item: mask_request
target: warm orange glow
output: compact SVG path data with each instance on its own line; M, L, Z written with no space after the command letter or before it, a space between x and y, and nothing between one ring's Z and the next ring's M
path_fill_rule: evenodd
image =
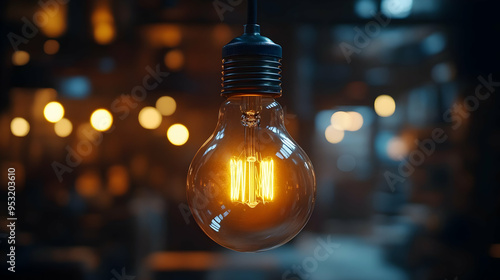
M98 173L95 171L85 171L84 173L77 177L76 181L75 182L75 188L78 194L86 198L95 196L96 195L100 192L101 186L101 180Z
M146 260L148 267L156 271L205 271L215 269L227 269L231 262L232 256L227 254L218 252L196 251L166 251L162 252L155 252L150 254ZM279 265L276 258L270 255L255 255L259 262L250 262L249 266L262 268L262 265L269 267L276 267Z
M44 35L51 38L55 38L59 37L64 34L67 28L67 6L54 1L55 6L54 10L47 14L42 6L37 12L41 15L45 14L47 21L43 21L38 25Z
M44 52L47 54L51 55L55 54L59 51L60 45L57 40L47 40L44 44Z
M259 163L253 158L248 158L244 161L235 157L230 160L231 190L231 200L234 202L238 202L243 203L252 208L258 205L260 202L265 203L273 200L274 196L274 163L272 159L265 159Z
M24 51L15 51L12 56L12 61L13 65L20 66L22 66L28 63L30 59L30 56L28 52Z
M107 173L108 177L108 192L115 196L120 196L126 194L129 188L129 178L127 170L124 166L117 165L109 168Z
M182 36L181 35L181 31L179 27L175 25L165 24L158 24L152 25L147 27L144 31L146 38L152 46L157 47L175 47L179 45L181 41Z
M195 251L183 252L174 252L170 251L168 252L157 252L153 253L148 257L147 261L150 267L156 271L176 271L180 270L197 271L201 271L216 268L223 268L228 263L223 257L221 253Z
M183 67L184 63L184 56L182 52L178 50L172 50L166 54L164 59L165 65L171 70L175 70L173 71L179 70Z
M231 30L227 24L219 24L214 27L212 34L214 39L214 40L218 45L222 46L228 43L233 37L232 31Z
M219 110L219 121L213 133L198 151L189 167L186 192L190 211L198 224L210 238L224 247L241 252L254 252L267 250L282 245L299 233L309 218L315 202L316 182L312 164L306 154L289 135L285 129L283 117L285 113L273 98L260 96L228 97Z
M111 43L115 36L115 31L113 25L109 23L98 23L94 28L94 37L97 43L103 45Z
M98 6L94 10L92 14L92 23L94 31L94 38L97 43L103 45L111 43L114 39L116 34L115 35L115 30L114 19L111 10L107 1L102 1L104 2L99 2Z

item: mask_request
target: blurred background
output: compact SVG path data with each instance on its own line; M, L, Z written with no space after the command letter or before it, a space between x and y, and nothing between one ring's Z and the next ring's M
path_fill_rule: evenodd
M278 100L286 111L286 127L311 158L318 178L316 208L306 228L290 243L265 253L237 253L220 247L203 234L188 211L185 195L186 172L193 156L215 128L220 103L221 47L242 33L246 10L246 1L114 0L18 0L0 2L2 40L0 47L0 178L1 279L12 279L298 279L324 280L500 279L500 163L499 102L496 90L500 90L500 25L496 1L418 0L259 1L259 20L263 34L283 47L283 97ZM16 273L8 272L7 170L15 167L16 185ZM317 258L314 253L319 246L328 253L326 258ZM324 249L319 239L336 245Z

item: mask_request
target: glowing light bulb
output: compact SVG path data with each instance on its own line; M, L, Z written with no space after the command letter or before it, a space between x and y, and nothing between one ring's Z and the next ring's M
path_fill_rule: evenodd
M187 200L194 218L203 231L213 240L224 247L238 251L247 252L268 250L285 244L300 232L307 222L314 208L316 185L312 164L307 155L291 137L285 128L283 108L273 98L281 96L281 47L259 33L260 29L253 18L245 27L245 33L232 41L223 48L223 83L222 95L227 98L220 108L218 123L214 132L196 154L189 168L187 182ZM249 0L249 8L254 9L255 1Z
M196 220L208 236L221 245L237 251L261 251L279 246L289 241L303 228L311 214L315 198L315 178L311 162L303 150L298 146L285 129L283 111L280 105L271 97L236 96L227 99L220 109L219 121L214 132L198 152L192 162L188 173L187 192L189 205Z

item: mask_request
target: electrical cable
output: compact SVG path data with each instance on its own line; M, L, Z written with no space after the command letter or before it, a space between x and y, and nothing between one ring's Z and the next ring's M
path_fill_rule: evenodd
M248 4L247 17L247 24L257 24L257 0L247 0Z

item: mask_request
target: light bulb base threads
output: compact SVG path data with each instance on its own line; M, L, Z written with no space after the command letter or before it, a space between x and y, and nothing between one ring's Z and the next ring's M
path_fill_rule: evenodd
M260 26L255 23L249 23L244 26L244 34L235 38L223 47L222 52L222 86L221 95L226 97L238 95L245 96L261 96L265 95L269 96L278 97L282 95L281 82L281 67L282 47L266 37L260 35Z
M281 59L273 56L245 55L237 55L239 56L227 57L222 60L222 86L221 95L226 97L238 95L245 96L262 96L266 95L274 97L278 97L282 95L281 82Z

